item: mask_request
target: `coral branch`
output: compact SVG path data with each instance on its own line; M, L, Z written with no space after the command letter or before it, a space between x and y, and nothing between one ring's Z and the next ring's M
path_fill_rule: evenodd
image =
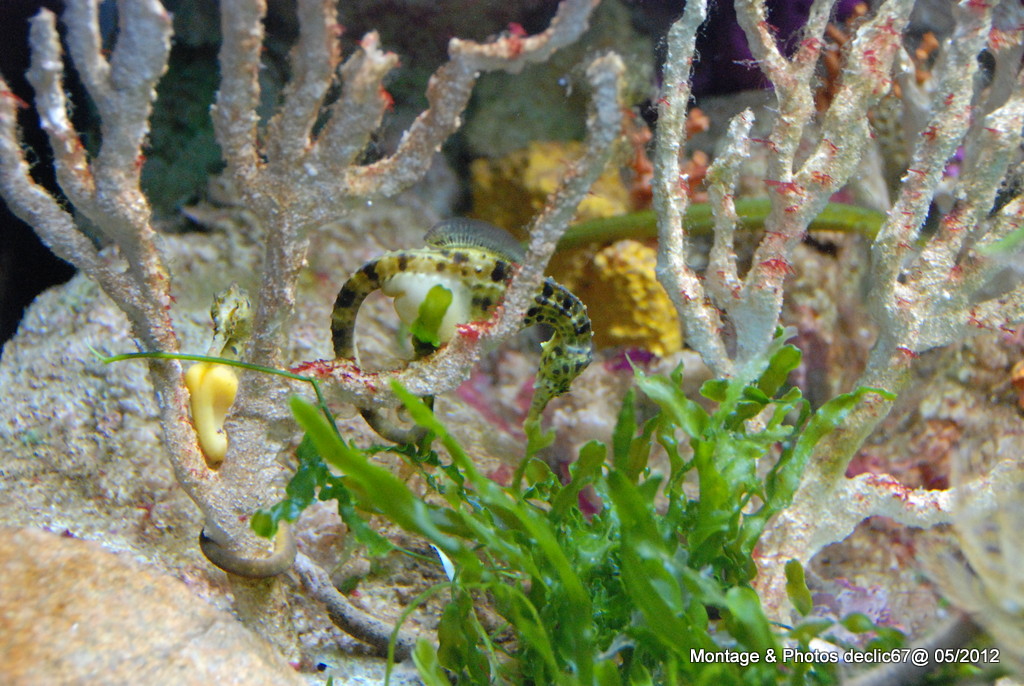
M719 314L705 296L704 290L696 274L686 265L687 244L683 221L689 201L685 179L680 177L679 163L683 150L687 103L690 95L689 79L697 30L706 17L707 5L705 0L687 3L684 15L670 28L662 94L659 103L659 126L654 161L653 198L658 217L659 246L657 276L676 308L684 325L688 344L701 354L706 364L718 375L727 376L733 374L733 365L720 335L722 325Z
M140 75L131 78L109 68L96 49L95 18L88 15L95 3L74 3L71 16L81 24L68 36L72 52L88 63L78 66L93 92L109 97L97 108L122 122L126 128L111 133L112 139L104 138L100 155L106 155L108 167L91 164L68 118L62 85L63 69L53 15L45 10L32 20L31 40L33 51L30 80L36 90L37 108L54 150L58 179L70 200L115 242L122 256L128 260L128 272L121 273L111 255L100 254L58 202L31 179L18 139L14 101L7 97L0 101L0 189L9 206L36 230L49 247L97 281L111 299L125 312L142 347L175 352L179 347L167 312L170 302L165 273L153 243L148 205L138 189L135 165L153 96L153 83L162 71L169 46L169 20L158 3L135 3L124 17L126 45L135 45L126 33L140 31L146 38ZM200 507L207 511L212 507L206 497L208 473L187 418L188 396L183 384L180 365L174 361L153 361L150 367L160 407L165 436L177 479ZM119 159L128 170L114 168ZM110 85L111 79L117 79L117 89Z
M860 674L844 683L848 686L898 686L904 684L919 683L930 673L941 668L945 662L940 658L968 645L980 633L980 629L969 616L961 612L956 613L924 637L907 648L913 654L926 656L924 661L911 660L878 666Z
M90 97L96 102L102 118L110 95L110 65L103 55L103 48L99 25L97 0L86 0L69 3L66 17L69 27L69 48L72 59L76 65L84 85Z
M910 0L901 0L880 6L877 15L860 29L847 56L847 63L854 66L846 70L840 92L826 116L820 140L813 154L798 168L796 161L797 149L805 131L812 127L815 115L810 86L813 70L800 61L785 62L786 76L775 73L782 66L774 56L771 60L771 79L782 78L782 85L775 84L779 110L770 138L773 152L768 169L772 210L765 222L765 235L756 250L739 299L728 312L737 330L737 363L750 378L761 371L748 366L762 357L777 328L783 300L783 283L788 275L793 252L813 218L823 209L831 194L849 179L859 161L868 136L867 111L888 88L879 86L879 74L886 74L899 47L899 36L911 8ZM764 41L764 27L750 18L741 19L748 36L759 36ZM820 36L813 36L797 56L801 59L818 52L806 46L820 44ZM762 48L767 52L778 50L771 44ZM820 7L811 14L820 18ZM739 18L747 14L738 8ZM870 49L871 61L864 56Z
M1022 487L1019 461L1011 460L1000 464L980 483L963 481L969 471L968 465L958 464L954 466L954 480L957 496L954 502L953 531L958 545L950 549L933 550L925 557L925 567L945 595L961 610L966 612L987 630L1004 651L1004 660L1018 670L1024 668L1024 631L1019 620L1019 607L1024 598L1021 582L1022 561L1019 540L1024 520L1019 504Z
M111 57L106 102L100 103L96 96L102 120L102 146L97 157L95 174L99 183L105 183L108 175L112 182L137 186L141 168L137 161L149 131L149 118L156 95L154 87L166 70L170 51L171 17L157 0L119 3L119 34ZM67 19L69 47L79 40L73 13ZM90 62L103 60L101 55L88 52L85 57ZM142 206L134 208L143 216ZM148 217L148 202L144 214ZM73 9L77 3L69 3Z
M567 228L577 208L607 164L613 144L621 128L621 109L620 84L625 67L617 55L611 54L595 59L589 66L586 73L592 93L584 155L563 172L563 182L548 199L543 210L534 220L530 228L530 239L525 262L510 286L504 305L504 314L494 326L492 337L497 338L514 334L543 279L544 272L559 240Z
M414 361L400 371L365 375L350 362L314 363L303 367L303 372L332 381L339 398L362 407L393 406L399 401L385 390L395 380L415 395L432 395L454 389L466 379L487 345L493 345L518 332L524 315L541 282L546 265L577 207L605 166L621 125L621 103L619 97L619 84L624 68L617 55L609 55L594 60L586 71L593 92L585 153L565 171L561 185L549 198L543 211L534 221L526 259L509 286L504 302L491 321L460 326L455 337L434 355Z
M449 45L449 55L453 58L460 57L469 59L478 71L491 71L500 70L518 74L527 64L545 61L557 50L574 42L586 30L591 12L600 0L563 0L548 29L537 35L525 37L511 36L484 44L469 40L453 39Z
M266 13L266 3L262 0L223 0L220 4L222 43L219 55L221 70L221 81L215 104L211 110L216 136L226 160L236 176L249 182L254 182L258 166L257 129L259 121L257 111L260 95L259 79L260 59L264 36L263 19Z
M449 45L450 61L431 76L427 92L429 106L405 133L397 151L391 156L369 165L350 169L344 179L345 187L354 195L392 195L421 177L443 141L455 131L479 73L498 70L517 72L527 64L542 61L558 48L574 41L583 33L596 0L563 0L548 29L539 34L525 38L509 36L484 44L455 39Z
M387 657L390 638L394 628L354 607L335 587L325 571L304 554L298 554L295 561L295 570L299 575L304 586L311 596L324 605L329 616L334 624L350 635L372 646L378 656ZM394 660L403 661L410 655L415 645L413 638L404 634L399 634L394 651Z
M267 156L272 159L303 159L311 146L310 137L325 95L333 81L336 69L340 61L339 28L336 19L337 8L334 0L299 0L298 7L300 33L298 42L293 48L290 61L292 75L284 92L282 104L267 130Z
M221 85L211 114L228 170L264 236L252 332L243 356L255 365L282 366L299 274L305 263L309 232L327 217L336 215L353 196L393 193L421 178L441 143L455 130L479 72L497 69L516 72L582 35L596 0L564 0L548 30L530 38L510 35L485 44L453 40L449 62L434 75L428 92L429 108L415 121L394 155L366 168L352 166L390 103L381 82L398 58L379 49L376 33L367 34L359 51L341 68L345 88L318 132L325 97L338 75L340 29L333 0L298 0L299 38L292 52L292 79L260 145L260 68L266 6L262 0L222 0ZM170 18L157 0L119 2L117 43L109 59L104 56L96 0L69 0L65 22L70 55L99 114L102 135L98 154L91 159L71 123L63 83L65 68L54 16L45 10L33 21L31 77L43 125L54 149L59 182L73 207L96 226L110 247L99 252L78 229L71 214L32 180L19 143L14 98L0 98L0 190L14 211L34 225L47 244L96 280L127 316L142 349L175 354L180 347L172 324L169 276L158 251L148 203L138 186L156 83L165 70L170 47ZM228 570L251 576L273 575L287 566L294 539L283 533L275 556L249 527L248 516L274 499L280 487L277 457L287 446L294 429L283 398L293 390L288 383L253 372L241 375L236 402L228 410L228 393L207 398L206 408L215 410L206 433L228 432L229 443L216 442L216 464L208 467L196 439L180 362L152 357L149 369L175 477L205 516L204 548ZM424 396L453 387L479 356L482 342L516 330L526 308L524 295L536 283L561 233L607 160L619 129L620 103L616 94L623 64L616 57L597 59L588 71L595 97L586 155L572 169L535 226L530 261L515 278L502 316L491 323L468 328L437 358L395 375ZM237 609L245 621L267 635L292 638L282 588L271 579L249 580L230 574ZM342 369L340 387L353 398L367 396L380 403L385 376ZM358 629L381 647L380 630Z
M47 191L32 180L18 135L16 102L10 97L0 97L0 190L7 204L17 216L34 227L42 240L58 256L75 265L96 280L113 300L139 306L134 293L124 275L118 273L98 252L90 240L78 231L72 218ZM0 78L0 92L10 94L7 83Z
M905 326L911 332L915 324L905 321L912 309L898 307L898 299L916 298L917 294L901 288L897 277L924 221L929 205L946 165L968 128L970 121L971 91L963 87L963 83L970 83L977 70L977 55L983 46L991 24L991 10L970 11L960 8L958 12L959 17L957 33L950 42L931 104L932 115L926 127L932 134L920 138L897 200L872 247L872 279L879 285L871 292L870 305L877 320L893 327Z
M63 64L55 17L50 11L44 10L31 20L30 41L32 48L31 66L26 75L36 94L36 104L40 117L41 126L47 134L53 154L58 181L70 201L77 206L82 207L91 202L95 188L84 146L70 122L63 84Z
M716 208L714 212L714 240L706 273L706 286L719 308L727 309L738 295L741 287L734 252L736 226L739 220L733 196L743 161L749 157L749 133L754 121L753 112L745 110L731 120L727 135L728 144L708 170L707 177L710 202Z
M703 4L692 1L669 33L665 80L659 111L654 190L660 240L658 276L680 314L687 340L716 374L756 379L766 361L765 353L777 329L793 252L816 215L858 169L869 140L868 112L891 88L893 63L902 53L902 36L913 2L896 0L881 4L844 47L844 67L836 98L822 115L813 108L811 85L831 2L815 2L801 42L791 59L782 54L760 0L740 0L735 5L753 54L774 86L777 109L768 143L768 186L771 208L748 272L740 279L732 242L736 221L732 195L740 162L747 154L751 122L744 112L731 123L719 156L709 173L709 191L715 218L715 237L704 282L687 264L689 246L682 219L689 201L680 169L693 35L703 18ZM1022 131L1020 59L996 59L1001 69L987 95L977 86L978 56L988 39L994 50L1018 55L1020 26L1004 11L998 35L991 32L993 11L990 3L964 2L956 9L957 31L937 66L927 120L915 134L916 148L898 198L872 247L869 306L881 329L859 384L899 392L909 382L912 360L922 351L959 339L967 325L1009 330L1021 316L1024 290L1019 286L994 299L978 303L976 292L1005 263L985 253L1024 223L1024 204L1015 198L998 205L997 193L1018 158ZM793 558L806 561L825 544L844 538L864 517L882 513L914 527L950 520L949 493L910 491L877 476L846 480L846 466L864 440L891 409L891 401L871 395L847 415L841 427L819 441L791 505L771 522L762 541L762 584L768 605L778 610L786 604L782 565L771 562ZM941 183L951 187L952 209L945 213L934 236L920 242L920 230ZM947 164L961 145L966 155L956 183L945 177ZM735 330L735 355L723 331L723 314ZM972 109L972 103L986 99L991 110L984 118Z
M370 32L362 39L359 50L346 61L341 70L344 85L342 95L331 107L329 121L320 134L314 146L315 163L333 175L337 175L354 162L369 140L372 133L378 128L389 103L382 86L383 79L398 63L397 55L379 50L379 35L375 32Z

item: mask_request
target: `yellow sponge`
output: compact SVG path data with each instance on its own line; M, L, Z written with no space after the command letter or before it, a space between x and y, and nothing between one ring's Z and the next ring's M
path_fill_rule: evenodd
M577 265L578 273L564 276L567 285L587 305L592 322L595 345L599 347L635 347L645 349L662 356L678 351L682 345L680 323L673 305L656 277L656 250L647 244L632 240L622 240L602 248L585 264Z
M471 180L474 216L483 219L515 233L530 222L543 207L549 196L562 181L568 164L583 154L583 144L575 141L560 142L533 142L526 148L499 159L476 159L471 166ZM630 211L629 193L621 181L617 169L612 165L597 181L579 207L576 216L578 221L620 215Z

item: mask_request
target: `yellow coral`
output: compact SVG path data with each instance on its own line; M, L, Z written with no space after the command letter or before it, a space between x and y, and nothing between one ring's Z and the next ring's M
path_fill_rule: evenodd
M550 266L550 273L561 281L587 305L593 325L595 345L602 347L641 347L662 356L677 351L683 346L679 322L670 300L655 277L656 253L654 249L638 241L624 240L608 246L595 253L589 248L558 253ZM474 215L510 230L529 224L561 181L568 163L582 154L582 144L575 142L533 142L529 147L497 160L479 159L473 162L471 169ZM578 209L577 221L623 215L631 211L629 193L613 167L600 177Z
M496 160L480 158L471 164L471 183L475 216L514 231L528 224L543 207L548 197L562 181L568 163L580 156L583 151L582 144L575 141L560 142L533 142L528 147ZM629 195L615 168L609 168L597 181L579 207L576 215L578 221L620 215L630 211Z
M196 430L199 444L211 467L219 466L223 461L228 448L228 436L224 429L224 424L227 413L234 401L238 387L238 377L232 368L224 365L206 362L198 362L189 369L185 377L185 383L190 393L192 417Z
M679 350L682 345L680 325L671 301L656 278L656 250L640 241L622 240L600 249L573 280L573 291L587 306L592 321L595 344L601 347L640 347L663 356Z

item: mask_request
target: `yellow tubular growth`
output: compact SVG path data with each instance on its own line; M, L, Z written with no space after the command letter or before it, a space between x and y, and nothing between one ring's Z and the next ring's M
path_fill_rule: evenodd
M191 411L200 446L210 467L216 469L223 461L228 448L228 437L224 429L224 424L227 413L234 401L238 388L238 376L229 366L206 362L197 362L186 372L185 381L191 397Z

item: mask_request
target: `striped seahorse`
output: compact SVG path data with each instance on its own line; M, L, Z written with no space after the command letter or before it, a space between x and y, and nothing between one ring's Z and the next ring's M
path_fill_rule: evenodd
M359 309L368 295L377 290L393 298L396 311L408 327L419 317L420 306L432 288L440 285L451 292L452 299L438 327L437 336L440 346L451 339L458 324L488 319L503 298L515 269L525 259L522 247L509 233L485 222L467 219L451 219L437 224L425 235L425 248L389 252L367 263L350 277L338 294L332 314L331 326L335 357L360 363L355 342L355 323ZM522 323L523 328L536 324L546 324L553 330L550 339L544 342L527 422L537 421L551 399L568 391L572 382L589 364L592 358L592 331L586 308L574 294L548 277L537 291ZM368 423L380 436L397 443L416 442L424 433L416 427L403 428L385 416L381 409L365 408L360 411ZM414 337L413 346L419 358L433 353L437 348Z

